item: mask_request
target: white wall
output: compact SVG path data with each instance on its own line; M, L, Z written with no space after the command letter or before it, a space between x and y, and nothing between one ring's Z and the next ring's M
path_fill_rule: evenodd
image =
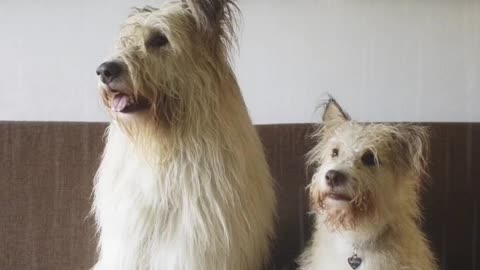
M480 1L476 0L300 0L296 1L278 0L239 0L244 17L240 52L237 61L237 72L249 109L256 123L307 122L318 119L315 108L325 97L327 92L335 96L355 119L374 121L480 121ZM162 1L142 0L79 0L0 0L0 120L43 120L102 121L107 120L96 91L95 68L111 50L120 24L132 6L145 4L156 5Z

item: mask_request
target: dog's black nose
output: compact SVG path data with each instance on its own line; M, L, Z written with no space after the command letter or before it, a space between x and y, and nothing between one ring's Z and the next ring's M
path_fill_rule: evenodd
M331 187L334 187L342 185L346 182L346 176L342 173L338 171L334 170L328 170L325 176L327 184Z
M119 76L122 72L122 67L120 63L113 61L103 62L98 68L97 67L96 74L100 76L101 81L104 83L108 83L112 81Z

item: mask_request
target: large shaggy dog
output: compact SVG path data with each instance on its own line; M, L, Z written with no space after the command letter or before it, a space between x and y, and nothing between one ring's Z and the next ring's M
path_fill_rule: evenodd
M149 7L138 9L130 16L122 29L116 53L111 59L98 67L97 72L100 77L100 88L104 102L112 117L102 162L95 180L93 209L99 231L99 258L94 270L253 270L262 268L269 259L269 242L273 235L275 200L272 181L259 138L252 124L230 64L229 49L235 42L234 34L236 7L232 0L191 0L170 2L157 9Z
M419 204L419 191L425 171L428 136L424 127L407 124L365 124L353 122L333 99L328 102L323 118L324 124L314 136L319 140L317 145L310 153L309 162L316 167L312 182L309 188L313 209L316 213L315 231L311 245L303 254L300 261L302 270L334 269L339 270L431 270L436 269L435 261L424 236L419 227L421 216Z

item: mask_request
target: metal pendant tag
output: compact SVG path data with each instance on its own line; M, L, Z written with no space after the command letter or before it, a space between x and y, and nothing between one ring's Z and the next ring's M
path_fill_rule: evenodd
M362 261L362 259L361 258L356 255L358 254L353 254L353 256L348 258L348 262L351 267L351 268L355 270L356 269L361 265Z

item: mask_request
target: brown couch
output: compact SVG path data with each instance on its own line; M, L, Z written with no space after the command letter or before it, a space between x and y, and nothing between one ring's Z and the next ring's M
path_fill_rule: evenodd
M32 269L57 270L85 270L92 266L95 259L95 234L91 218L87 218L91 201L92 179L98 164L103 145L102 138L106 125L102 123L50 123L28 122L0 122L0 203L1 207L0 222L0 270L27 270ZM432 132L431 184L424 196L425 216L424 227L444 270L479 270L480 264L480 124L460 124L430 124ZM304 155L312 145L307 135L313 126L306 124L289 124L285 125L266 125L258 126L274 176L278 183L279 217L278 238L274 252L274 269L281 270L294 269L294 260L309 239L311 219L307 213L308 209L305 187L309 180L304 169Z

